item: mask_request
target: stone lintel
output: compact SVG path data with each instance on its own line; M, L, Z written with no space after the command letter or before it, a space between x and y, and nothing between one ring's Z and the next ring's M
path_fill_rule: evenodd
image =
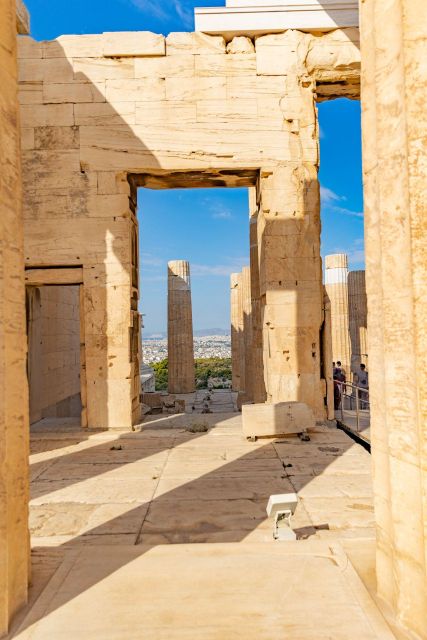
M251 37L269 33L279 32L289 29L295 29L311 31L320 31L359 26L359 19L358 2L354 0L340 0L336 1L326 0L273 0L268 2L268 6L263 5L259 0L227 1L227 7L204 7L195 9L195 30L214 35L224 35L228 40L237 35L247 35Z
M17 33L21 35L28 35L30 32L30 18L29 13L25 5L21 0L16 0L16 19Z

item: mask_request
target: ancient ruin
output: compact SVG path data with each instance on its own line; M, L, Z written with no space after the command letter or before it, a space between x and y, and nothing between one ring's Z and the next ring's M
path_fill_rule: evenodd
M70 36L40 43L29 36L28 16L20 0L0 0L0 70L2 81L0 112L1 178L0 280L1 284L0 559L0 635L15 619L14 638L44 640L48 637L102 637L95 613L99 610L113 637L122 639L143 618L150 626L148 637L185 637L195 625L200 637L230 637L238 619L240 637L282 637L289 624L301 639L320 633L359 638L427 637L426 466L427 287L426 260L426 89L425 47L427 4L422 0L366 0L360 3L360 33L355 1L271 2L268 9L255 0L230 0L224 9L197 10L197 31L158 35L147 31ZM284 403L295 403L309 411L313 443L242 443L240 416L229 416L230 427L215 417L189 428L180 416L166 434L148 422L140 434L130 431L141 421L138 223L136 214L138 190L199 187L249 187L251 265L235 281L239 300L233 310L233 350L239 362L234 383L252 413L280 421ZM324 421L330 417L334 300L330 287L340 286L340 316L347 314L341 276L328 274L325 299L320 255L319 138L316 103L338 97L362 98L367 293L373 475L372 490L369 457ZM28 524L29 418L75 411L77 402L81 428L64 447L67 432L57 434L51 450L42 449L50 431L39 432L33 470L35 485L33 532L41 549L54 547L59 556L44 556L31 593L38 604L15 618L27 601L30 573ZM267 542L252 531L254 521L264 528L266 495L293 492L299 493L300 540L290 543ZM171 383L191 379L188 271L171 268L172 293L185 293L184 316L169 358L181 349ZM37 353L37 336L47 318L47 336L58 319L49 303L64 311L72 337L44 382L34 370L51 352ZM98 478L87 478L87 462L96 454L112 469ZM277 598L303 566L306 573L285 603ZM143 609L118 596L139 584ZM156 582L160 566L167 566L175 580ZM138 448L157 461L138 468ZM340 359L351 367L350 336ZM411 386L402 384L402 370L416 372ZM361 529L367 532L371 544L360 550ZM358 302L358 329L364 325L363 303ZM330 262L327 271L345 270L345 263ZM117 617L109 600L128 608ZM213 590L224 604L212 611ZM201 594L201 609L193 605L195 589ZM208 526L197 518L213 510ZM313 617L308 619L306 597L312 604ZM75 543L95 547L76 552ZM218 576L220 587L212 589L212 575ZM208 543L195 553L192 542ZM151 619L153 601L160 612ZM196 470L189 479L189 460Z
M367 305L366 284L365 271L349 271L348 278L349 321L351 345L351 368L354 372L361 363L368 365L368 347L367 324Z
M169 377L168 388L170 393L192 393L195 389L195 380L193 332L190 274L190 264L185 261L170 261L168 265L168 367Z
M349 308L348 275L348 262L347 255L343 254L326 255L325 264L325 288L331 307L332 358L336 362L341 361L345 372L349 377L351 369L351 350L350 331Z

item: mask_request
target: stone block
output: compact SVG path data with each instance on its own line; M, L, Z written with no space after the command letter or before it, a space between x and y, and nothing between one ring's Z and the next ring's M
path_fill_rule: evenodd
M34 129L32 128L24 128L22 129L21 130L21 150L27 150L34 149Z
M41 59L42 57L42 44L38 42L31 37L26 35L22 35L17 37L17 55L18 59L28 58Z
M158 392L152 392L148 393L143 393L142 396L142 403L152 408L162 407L162 394Z
M21 122L23 127L66 126L74 126L74 121L73 104L53 104L51 105L21 105Z
M173 55L190 54L199 55L219 53L226 53L226 48L225 39L221 36L211 36L198 32L171 32L166 39L166 50L168 56Z
M75 124L79 126L83 125L90 126L104 126L131 124L135 124L135 104L132 102L120 102L113 105L106 103L96 103L74 104Z
M18 88L18 96L19 104L43 104L43 82L36 82L34 83L21 83Z
M63 35L54 40L41 43L42 49L42 58L72 58L101 57L103 49L103 34L97 34L95 35Z
M181 77L193 77L195 69L195 55L184 55L157 57L159 58L139 58L135 59L135 78L141 78L145 77L152 78Z
M135 108L135 124L156 125L168 124L184 125L182 124L193 125L197 120L197 115L198 111L195 103L181 101L165 100L157 102L148 102L136 103Z
M236 54L231 56L225 55L207 55L197 56L195 60L195 71L196 75L204 77L235 76L255 75L256 71L256 58L255 54Z
M105 82L91 83L80 83L66 83L44 84L43 89L43 103L81 103L106 102L105 93Z
M18 77L20 82L26 81L33 82L41 81L59 83L72 82L74 75L73 68L71 62L64 58L42 59L24 58L20 60Z
M197 102L197 122L226 122L233 121L238 126L247 120L256 121L257 117L257 105L255 101L249 100L229 99L231 100L202 100Z
M313 412L305 403L297 402L279 402L281 403L263 404L244 404L242 407L242 413L243 433L246 438L269 437L291 434L296 434L315 427L315 422Z
M104 57L124 57L157 56L164 56L166 52L165 41L165 36L146 31L139 32L107 32L103 34L103 53Z
M228 54L250 54L255 52L255 47L252 41L249 37L243 36L235 36L232 41L227 44L226 50Z
M106 81L106 96L107 102L114 104L114 102L143 102L160 101L166 99L166 91L165 80L161 78L140 78L136 79L116 80L110 79Z
M79 128L74 126L71 127L49 126L44 127L36 127L34 130L34 149L41 149L59 150L63 149L79 149Z
M228 99L243 99L247 98L252 99L258 96L262 98L271 97L280 97L285 94L285 78L277 76L268 77L252 75L240 76L226 78L226 84L227 88L226 93Z
M212 99L217 99L222 100L226 98L226 77L198 77L194 79L186 78L166 78L166 96L167 100L183 100L188 101Z
M134 78L134 60L125 58L123 59L101 58L77 58L74 62L74 78L80 82L101 82L110 79Z

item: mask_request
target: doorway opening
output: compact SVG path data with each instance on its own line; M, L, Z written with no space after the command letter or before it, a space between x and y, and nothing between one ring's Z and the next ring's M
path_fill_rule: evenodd
M319 104L319 116L321 161L320 165L322 232L322 256L324 263L324 283L331 316L330 320L334 385L334 406L336 419L349 426L355 426L357 431L369 425L369 386L367 326L367 304L365 270L363 192L361 145L361 115L359 102L343 98Z
M85 360L83 332L82 303L82 283L62 284L47 284L43 281L50 280L55 271L60 271L64 274L73 273L72 279L78 280L79 269L70 269L60 270L42 269L26 271L26 290L28 352L27 369L29 385L30 424L32 429L46 426L52 418L56 425L73 428L85 426L85 395L83 387L85 380ZM33 273L39 273L38 279Z
M138 190L139 251L140 257L140 297L139 310L143 318L143 342L141 371L148 391L153 390L151 381L147 379L147 366L155 371L155 391L168 391L168 262L181 259L189 262L192 310L196 392L211 385L219 389L231 389L230 277L232 273L238 272L250 263L248 182L254 183L253 177L243 180L243 185L228 185L226 181L209 183L205 177L200 186L191 180L187 187L184 175L183 182L173 189L167 184Z

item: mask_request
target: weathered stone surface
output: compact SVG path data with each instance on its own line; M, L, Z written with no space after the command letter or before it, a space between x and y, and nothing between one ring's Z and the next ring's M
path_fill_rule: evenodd
M270 437L288 434L296 434L305 431L314 427L315 423L312 410L306 404L295 402L283 403L276 404L247 404L242 406L242 415L243 433L246 438L266 437Z
M226 49L227 53L234 54L250 54L255 52L255 47L252 41L249 37L241 36L235 36L227 45Z
M105 58L103 47L107 36L68 37L42 45L42 51L29 39L22 43L22 116L26 170L27 264L83 264L87 279L96 268L97 282L91 282L87 293L86 347L88 376L95 375L96 389L89 384L88 413L99 426L103 420L124 419L127 403L109 402L110 409L101 408L103 394L136 384L136 367L129 379L129 362L119 363L134 325L133 315L121 306L127 286L131 286L133 263L129 240L137 232L127 200L129 188L119 180L128 173L191 172L228 170L247 171L247 166L262 168L256 200L260 203L256 226L252 225L252 269L256 291L249 304L257 310L258 370L265 369L264 382L257 384L260 400L301 400L312 404L318 418L324 417L324 385L320 378L319 334L322 321L322 298L320 260L312 257L312 246L319 248L317 123L314 102L317 81L309 77L305 59L313 35L292 32L259 38L255 55L248 40L236 39L227 52L223 38L194 34L171 34L167 39L166 55L148 57L122 52L127 57ZM67 244L54 228L54 217L69 218ZM113 280L119 273L121 289L105 296L99 283ZM289 284L298 281L298 304L304 306L304 314L297 313ZM281 75L258 75L265 63L267 72ZM130 394L137 403L136 385ZM253 186L253 178L239 184ZM83 239L91 237L90 250ZM279 70L267 66L280 62ZM234 187L234 178L224 178ZM286 237L286 259L282 259ZM188 184L183 176L180 186ZM119 370L125 377L119 382Z
M192 310L191 295L190 264L185 261L170 261L168 265L168 387L169 393L192 393L195 389L195 379L194 356Z
M0 378L2 387L0 397L0 635L6 634L12 618L26 602L29 575L28 504L28 388L26 370L27 345L26 338L22 210L22 196L20 146L20 135L18 124L16 40L17 23L16 7L21 18L25 18L23 5L10 0L0 0L0 153L2 169L0 174Z
M28 34L30 31L30 19L28 11L23 1L21 0L16 0L16 30L18 34Z
M427 115L424 105L427 71L424 61L427 4L421 0L397 0L391 4L367 2L361 4L362 102L362 125L364 168L366 268L368 318L371 419L377 547L376 557L378 593L394 611L402 625L419 637L427 636L427 564L425 518L427 511L426 473L427 355L427 269L426 254L427 240L425 206L426 199ZM416 375L411 385L402 385L401 371L408 366Z
M164 36L148 32L112 32L103 34L103 55L106 57L128 57L151 56L161 56L165 55L165 40Z
M340 361L343 366L344 372L348 381L351 382L351 347L349 317L348 265L348 259L346 254L334 254L326 256L325 261L325 289L330 302L331 310L332 359L335 362Z
M169 34L166 39L167 55L180 55L185 54L202 55L220 53L225 53L226 49L225 41L222 36L208 36L199 32L191 33L175 32Z

